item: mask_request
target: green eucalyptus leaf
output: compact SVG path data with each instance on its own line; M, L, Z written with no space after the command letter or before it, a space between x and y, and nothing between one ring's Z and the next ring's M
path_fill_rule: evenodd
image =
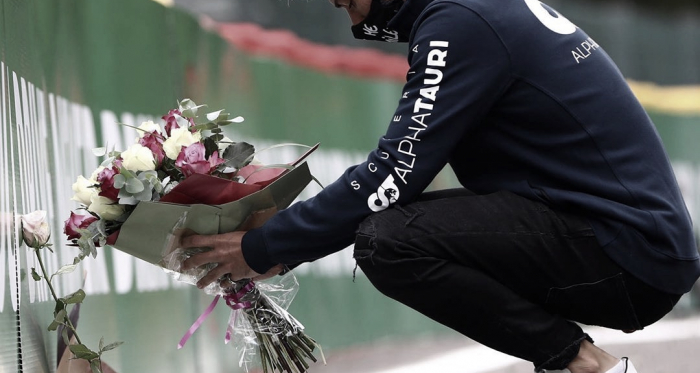
M60 268L52 275L52 277L58 275L64 274L71 273L76 269L77 265L78 264L68 264L70 265L65 265Z
M163 184L159 182L158 182L154 184L153 189L156 193L163 194L164 188Z
M188 99L184 99L183 101L179 102L179 107L180 115L187 118L194 118L196 115L199 108L204 105L196 105L192 100Z
M217 120L222 114L225 111L223 110L220 110L206 114L206 119L213 122ZM225 114L226 118L228 115Z
M93 240L92 242L91 240L92 244L90 246L90 256L91 254L93 258L96 258L97 256L97 252L96 247Z
M109 351L114 349L123 344L124 343L123 341L119 341L117 342L111 343L107 345L100 349L101 352Z
M39 281L43 278L36 272L36 269L32 267L31 269L31 273L32 277L35 281Z
M137 205L139 201L130 194L125 190L123 194L121 190L118 196L119 200L119 204L124 205Z
M206 122L206 123L199 124L193 127L195 130L200 131L208 130L212 130L218 127L216 124L210 122Z
M199 109L206 106L207 105L195 105L187 108L188 109L181 110L181 113L182 117L187 118L195 118L197 115Z
M94 228L96 232L103 236L107 236L105 222L102 218L90 224L90 226L94 226Z
M115 160L116 156L111 156L107 158L100 164L100 166L105 167L111 167L114 160ZM118 156L120 154L119 152Z
M132 178L127 181L126 186L126 191L133 194L143 191L144 187L143 183L142 181L137 179L138 178Z
M114 187L118 189L119 189L123 188L126 182L126 177L122 174L117 174L113 176Z
M243 117L239 116L238 117L231 119L225 119L219 120L215 123L219 126L224 126L229 125L235 123L240 123L244 121Z
M243 142L237 142L239 143L234 143L228 146L224 152L223 157L226 161L226 166L233 167L239 169L249 164L256 149L251 145L247 143Z
M62 326L62 323L59 323L54 320L51 323L47 328L48 331L56 331L61 324Z
M55 315L54 321L58 323L63 324L67 315L67 312L65 308L63 308L59 310Z
M139 201L149 201L152 199L153 195L153 186L150 185L146 188L145 188L140 192L134 195L134 198Z
M187 118L194 118L196 115L196 110L186 109L187 110L182 110L181 113L182 117ZM181 125L180 127L182 127ZM178 122L179 124L179 121Z
M197 106L191 99L187 98L186 98L181 101L178 104L180 111L193 108Z
M81 359L90 360L98 358L100 356L96 353L83 344L74 344L69 346L70 351L74 354L76 358Z
M126 168L122 167L120 167L119 172L119 174L115 175L115 177L118 175L122 175L127 179L135 178L136 176L136 174Z
M90 365L92 372L93 373L102 373L101 366L101 360L99 359L94 359L90 361Z
M104 337L101 337L98 345L98 350L101 351L103 350L104 346Z
M87 256L92 253L96 250L95 247L94 241L92 240L91 235L83 235L78 239L77 243L80 249L83 256Z
M81 303L84 299L86 295L84 291L80 289L75 292L65 297L61 298L60 299L67 304L74 304Z
M139 173L138 179L147 181L152 185L158 182L159 182L158 173L155 171L145 171L140 174Z
M185 128L190 127L191 124L187 118L191 118L195 116L190 112L183 112L183 116L177 115L175 115L176 121L177 124L179 128ZM186 115L188 114L192 116L190 116Z

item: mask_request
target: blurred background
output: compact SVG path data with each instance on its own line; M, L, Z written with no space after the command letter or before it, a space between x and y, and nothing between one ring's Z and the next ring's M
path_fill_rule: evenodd
M321 148L308 159L313 174L325 184L332 182L349 166L364 160L391 118L400 93L406 69L406 45L356 41L352 38L346 13L321 0L0 0L0 305L0 372L54 372L57 364L57 335L46 331L54 308L46 288L28 275L37 264L20 243L15 216L40 209L49 211L56 254L45 253L50 272L71 261L77 252L63 241L62 224L76 206L71 187L78 175L89 175L100 162L91 149L106 145L124 150L137 134L118 122L136 125L147 119L157 120L184 97L246 118L243 124L227 131L229 137L250 142L260 149L279 142L321 143ZM451 372L528 372L532 369L504 356L494 354L379 294L356 267L348 249L294 270L301 288L290 310L306 327L306 332L322 344L329 365L315 365L310 372ZM176 343L213 298L174 281L157 268L110 248L103 248L95 259L83 261L82 270L58 279L57 290L64 295L83 286L88 295L80 311L79 330L88 346L96 346L100 338L126 342L103 357L117 372L242 372L235 346L222 344L229 312L220 305L181 351ZM692 216L700 222L700 156L696 149L700 136L700 4L695 0L565 0L546 1L589 34L614 59L654 121L666 145ZM700 337L700 285L696 285L660 327L621 337L596 331L603 341L632 350L647 372L696 372ZM266 151L261 160L276 163L293 160L300 152L293 147ZM444 170L430 187L441 188L457 185L450 171ZM672 371L665 360L654 358L659 349L677 364ZM316 194L320 188L309 185L301 199Z

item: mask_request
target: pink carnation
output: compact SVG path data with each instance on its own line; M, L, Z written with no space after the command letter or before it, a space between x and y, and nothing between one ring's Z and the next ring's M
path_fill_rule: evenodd
M218 152L212 153L208 160L205 157L206 150L204 145L198 142L182 148L175 163L182 171L185 177L189 177L193 174L209 174L216 169L216 167L225 162L223 159L219 158Z
M80 238L80 233L77 231L80 229L85 229L93 222L98 220L97 218L91 215L79 215L72 212L71 213L70 217L65 221L64 226L64 232L67 236L69 240L78 239Z

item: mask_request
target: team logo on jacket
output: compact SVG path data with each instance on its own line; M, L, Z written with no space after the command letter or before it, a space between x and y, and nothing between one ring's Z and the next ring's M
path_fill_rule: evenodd
M368 207L374 212L378 212L384 210L397 201L399 197L400 193L398 186L395 184L393 175L390 174L378 188L376 193L371 194L368 199Z

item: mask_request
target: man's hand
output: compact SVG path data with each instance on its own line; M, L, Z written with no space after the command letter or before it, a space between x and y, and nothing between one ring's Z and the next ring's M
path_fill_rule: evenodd
M237 231L215 235L194 235L183 238L181 243L183 249L192 248L212 248L208 251L196 254L187 259L183 262L182 269L187 270L201 266L210 263L215 263L218 265L206 275L197 283L197 287L201 289L228 274L231 280L235 281L245 278L250 278L254 280L260 280L271 277L281 272L283 266L279 265L274 267L266 273L262 275L252 270L245 261L242 253L241 242L243 236L246 232Z

